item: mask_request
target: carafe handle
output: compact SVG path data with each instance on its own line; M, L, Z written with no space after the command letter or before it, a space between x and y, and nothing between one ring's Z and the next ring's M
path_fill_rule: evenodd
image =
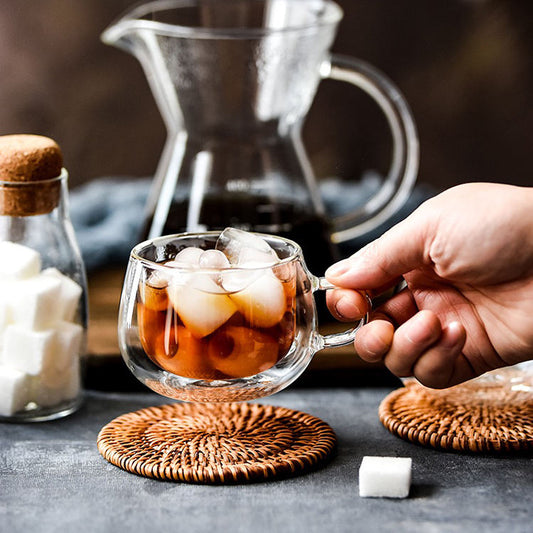
M351 213L333 218L332 240L338 243L361 236L371 231L384 222L404 204L412 189L417 176L419 157L419 147L416 126L407 102L398 89L382 72L365 62L354 58L334 54L321 65L321 77L351 83L364 91L372 97L386 116L392 134L393 144L392 160L388 175L379 191L364 204Z

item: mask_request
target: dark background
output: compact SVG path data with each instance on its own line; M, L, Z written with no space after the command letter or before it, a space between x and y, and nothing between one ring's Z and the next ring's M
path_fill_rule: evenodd
M345 13L333 51L365 59L387 73L401 89L410 104L419 130L421 150L419 181L441 189L466 181L498 181L533 186L530 158L533 147L533 3L529 0L340 0ZM154 172L165 137L164 127L139 64L133 57L101 43L98 37L104 28L133 3L127 0L0 0L0 134L29 132L52 136L62 147L72 187L101 176L148 176ZM323 82L305 126L305 140L318 176L359 177L365 169L385 170L388 166L390 143L384 119L368 98L338 82Z

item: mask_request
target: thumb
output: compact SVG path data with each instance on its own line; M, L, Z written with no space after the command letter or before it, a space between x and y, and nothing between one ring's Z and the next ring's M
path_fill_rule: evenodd
M325 273L326 278L332 283L341 287L360 289L376 289L388 285L408 272L431 262L427 251L429 247L428 226L427 221L421 221L416 211L401 222L394 226L377 239L370 243L350 257L331 266Z

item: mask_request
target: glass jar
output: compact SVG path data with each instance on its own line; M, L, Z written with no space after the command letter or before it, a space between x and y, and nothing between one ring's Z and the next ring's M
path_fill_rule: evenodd
M43 421L63 417L75 411L81 405L84 363L86 354L87 308L87 284L85 270L70 219L68 207L67 170L63 168L57 177L35 181L0 181L0 421Z

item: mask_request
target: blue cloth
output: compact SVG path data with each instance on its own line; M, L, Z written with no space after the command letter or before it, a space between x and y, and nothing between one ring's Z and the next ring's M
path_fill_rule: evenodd
M74 190L70 194L70 214L85 265L88 271L104 266L123 263L125 264L132 248L137 242L144 216L145 204L151 181L147 179L141 179L131 180L111 178L102 178L90 182L85 185Z
M70 194L70 214L87 271L115 264L126 264L131 249L138 241L145 213L145 205L152 179L100 178L75 189ZM322 197L328 213L334 216L349 212L363 203L378 190L382 182L380 177L373 173L367 173L361 181L349 183L333 178L320 181L320 186ZM341 253L344 257L357 250L413 211L421 203L435 193L431 188L423 185L417 185L405 205L393 217L370 233L341 245Z

